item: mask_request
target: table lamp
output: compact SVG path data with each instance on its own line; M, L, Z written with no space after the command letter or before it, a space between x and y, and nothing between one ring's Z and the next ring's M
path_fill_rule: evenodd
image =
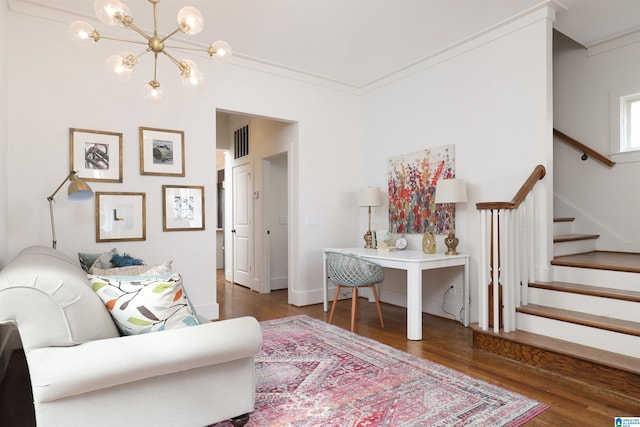
M368 207L368 229L364 236L365 244L364 248L374 248L373 242L373 238L371 230L371 207L380 206L381 204L381 198L380 189L377 187L364 187L360 189L357 195L357 205L361 207Z
M454 212L455 203L462 203L467 201L466 183L461 179L441 179L436 183L435 203L442 204L449 204L451 223L450 233L448 235L445 239L445 244L447 247L446 255L457 255L456 248L459 242L459 239L455 237L454 228L455 223Z
M53 204L55 196L65 183L69 180L70 182L68 189L68 199L73 202L79 202L86 201L92 198L94 194L88 184L87 184L77 176L77 171L72 171L62 182L57 188L47 199L49 203L50 216L52 232L52 247L56 250L57 243L55 229Z

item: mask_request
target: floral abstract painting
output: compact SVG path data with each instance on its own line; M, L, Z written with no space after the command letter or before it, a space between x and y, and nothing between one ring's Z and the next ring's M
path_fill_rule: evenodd
M447 234L451 228L452 215L454 211L447 204L435 204L435 193L438 180L451 178L455 178L455 149L454 144L440 147L425 149L417 152L389 158L388 194L389 198L389 212L390 232L395 233L423 233L427 231L437 234Z

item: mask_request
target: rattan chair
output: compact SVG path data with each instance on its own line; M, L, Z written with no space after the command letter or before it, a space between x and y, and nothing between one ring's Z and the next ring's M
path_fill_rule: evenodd
M326 253L328 273L329 277L337 286L328 322L331 323L337 302L341 289L346 288L352 288L352 294L351 331L354 331L358 310L358 288L363 287L370 287L373 292L381 326L384 329L384 325L376 285L384 280L384 271L382 266L354 255L328 251Z

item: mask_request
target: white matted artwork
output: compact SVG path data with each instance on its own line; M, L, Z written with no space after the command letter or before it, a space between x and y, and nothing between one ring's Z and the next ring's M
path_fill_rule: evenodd
M201 230L205 230L204 203L204 186L186 186L162 185L163 197L163 231L178 231Z
M185 176L184 137L184 131L141 127L140 128L139 136L140 140L140 171L141 175Z
M77 171L77 176L86 181L122 182L122 133L70 128L69 132L70 148L70 166L71 170Z
M139 241L146 240L146 193L102 192L95 193L96 207L96 242L131 241Z

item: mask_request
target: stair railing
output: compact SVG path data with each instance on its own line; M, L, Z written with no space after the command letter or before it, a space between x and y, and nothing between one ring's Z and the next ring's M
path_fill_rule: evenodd
M507 333L516 329L516 308L523 304L527 304L527 287L534 274L534 195L532 191L536 183L546 175L546 168L538 164L510 202L487 202L477 203L476 207L480 214L481 250L479 305L479 326L484 330L491 328L497 333L501 328ZM484 285L486 279L488 286Z
M579 151L583 153L581 157L582 161L586 161L590 156L594 159L602 163L606 166L610 168L614 166L615 162L608 157L587 146L565 134L554 128L553 131L553 135L562 141L573 147Z

